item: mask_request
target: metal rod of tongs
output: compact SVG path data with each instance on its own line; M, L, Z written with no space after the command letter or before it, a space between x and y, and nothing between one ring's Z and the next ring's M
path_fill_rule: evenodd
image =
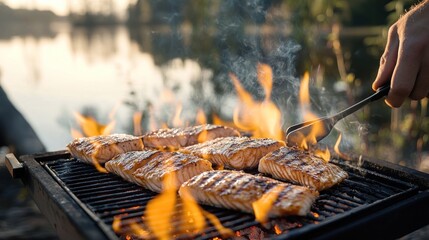
M387 95L390 89L390 82L381 87L374 93L370 96L355 104L337 113L330 116L324 117L319 118L294 125L288 128L286 132L286 141L289 146L297 145L301 144L303 140L311 131L315 126L322 128L315 134L316 141L318 142L327 136L331 131L334 127L336 123L345 117L351 114L360 109L367 104L374 101L378 100Z

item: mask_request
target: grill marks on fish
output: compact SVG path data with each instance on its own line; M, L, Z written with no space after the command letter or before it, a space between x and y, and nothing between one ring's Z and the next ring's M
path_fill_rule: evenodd
M118 155L110 161L105 164L105 168L110 172L120 176L126 180L131 182L135 182L132 174L139 168L144 165L148 163L151 159L158 155L162 154L162 152L155 150L147 150L143 151L134 151Z
M107 163L106 164L106 169L110 172L114 173L129 181L156 192L161 192L162 188L163 178L168 174L174 174L176 178L173 186L177 189L184 182L194 176L206 171L213 170L209 161L194 156L176 152L163 152L156 150L144 150L146 151L129 152L118 156Z
M176 149L196 144L200 142L215 139L220 137L235 136L240 136L240 133L236 130L232 128L224 126L215 125L207 124L203 124L205 125L200 125L182 128L160 129L154 131L144 135L143 137L143 141L146 147L157 148L163 148Z
M114 134L110 135L104 135L89 137L84 137L75 139L67 145L67 147L72 156L81 160L87 163L94 164L94 160L98 163L102 164L110 160L118 154L131 151L142 150L144 146L141 137L134 136L125 134Z
M259 164L259 160L265 155L280 148L280 147L285 146L284 142L266 138L262 139L255 139L247 137L225 137L223 138L219 138L209 141L184 148L179 150L181 152L194 155L208 160L214 164L225 167L239 170L256 168Z
M183 183L179 191L179 195L184 191L189 192L199 203L212 206L238 210L250 213L255 213L251 204L258 200L262 197L272 193L274 191L278 191L277 196L272 205L267 216L274 217L285 215L298 215L303 216L308 213L312 204L318 196L318 192L305 187L282 182L265 177L253 175L241 172L226 170L219 171L208 171L194 177Z
M339 183L343 180L348 177L347 173L339 167L333 164L329 163L309 152L294 148L283 147L263 157L260 161L258 169L260 173L266 173L271 175L275 178L288 181L313 188L320 191L331 187Z

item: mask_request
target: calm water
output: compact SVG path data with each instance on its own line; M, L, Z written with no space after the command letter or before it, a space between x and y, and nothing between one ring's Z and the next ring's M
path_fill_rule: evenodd
M183 124L192 124L198 109L202 109L209 114L215 113L230 121L237 98L227 73L234 72L242 82L245 88L254 95L255 99L264 99L263 89L256 82L256 66L258 62L265 62L273 68L274 78L273 99L282 111L284 128L299 120L297 95L300 78L305 70L310 71L312 78L312 98L316 113L326 114L336 111L371 93L369 86L375 73L378 60L368 54L368 47L362 45L362 39L344 38L342 43L348 69L353 72L361 87L352 89L347 98L345 83L340 82L334 53L327 46L317 42L309 49L289 37L287 31L265 30L255 27L246 29L232 42L227 39L236 33L229 33L206 31L193 31L187 25L172 29L169 25L130 31L125 27L86 29L72 28L66 25L50 27L44 34L2 35L0 39L0 58L1 84L11 100L33 127L48 150L62 150L71 139L70 129L77 126L73 112L91 114L104 125L112 120L116 121L114 132L132 133L132 115L137 111L143 112L143 128L160 127L164 121L171 126L177 124L173 119L178 106L183 108L180 118ZM394 150L391 155L377 146L390 146L381 132L386 128L390 128L391 113L381 101L347 119L337 127L343 134L344 148L351 148L354 152L419 168L422 155L416 154L414 142L398 156ZM332 146L338 135L338 131L324 143ZM312 57L312 61L304 61L308 56Z

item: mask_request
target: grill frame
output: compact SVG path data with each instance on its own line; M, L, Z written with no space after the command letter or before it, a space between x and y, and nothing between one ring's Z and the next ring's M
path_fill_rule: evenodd
M402 236L414 230L429 224L429 207L426 203L429 199L429 175L404 167L380 160L370 160L364 159L361 166L366 169L380 173L395 180L409 182L417 187L404 194L390 199L386 199L369 207L353 209L344 213L339 217L335 216L329 219L323 220L320 224L308 226L293 231L286 235L280 235L275 239L293 239L307 237L323 239L336 238L348 238L352 239L379 236L385 238L394 238ZM21 175L22 180L29 190L41 211L48 219L61 238L86 239L119 239L112 229L103 222L64 185L62 181L46 168L43 163L63 158L70 158L70 154L66 151L58 151L39 154L22 156L19 160L23 163L24 171ZM392 222L392 219L412 219L413 221ZM355 168L359 171L359 167L351 165L347 167Z

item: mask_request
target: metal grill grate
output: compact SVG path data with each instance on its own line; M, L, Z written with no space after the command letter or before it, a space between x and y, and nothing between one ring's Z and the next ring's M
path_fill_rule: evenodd
M266 238L271 238L277 236L281 238L288 237L298 229L302 230L317 225L330 224L332 219L337 220L348 214L369 210L381 203L387 204L391 201L404 197L413 192L417 191L417 186L372 171L350 166L338 160L337 163L349 173L349 178L337 186L321 192L320 196L312 207L311 214L306 217L288 217L271 220L269 224L262 226L255 222L252 215L242 213L224 209L204 206L205 210L215 215L224 226L238 232L251 228L262 229ZM72 158L68 159L62 159L44 162L44 166L63 187L87 212L103 229L110 228L116 215L121 215L123 231L127 230L131 222L141 223L146 204L157 194L125 181L116 175L97 172L94 167L80 162ZM210 224L201 235L195 236L201 239L209 239L219 235L218 231ZM274 226L282 232L279 236L273 228ZM179 239L190 235L178 235Z

